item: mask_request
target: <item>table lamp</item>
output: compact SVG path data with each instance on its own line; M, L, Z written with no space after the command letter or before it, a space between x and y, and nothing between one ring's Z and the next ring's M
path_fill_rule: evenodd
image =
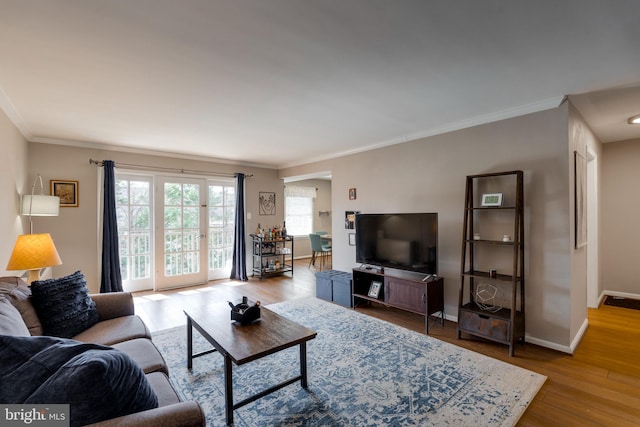
M16 243L7 266L5 270L28 270L29 274L27 281L30 285L32 281L40 279L40 272L42 268L59 265L63 264L61 260L49 233L41 234L28 234L18 236Z

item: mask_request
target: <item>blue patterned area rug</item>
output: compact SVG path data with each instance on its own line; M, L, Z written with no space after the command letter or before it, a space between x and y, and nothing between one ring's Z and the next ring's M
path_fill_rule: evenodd
M309 390L303 390L298 382L234 411L235 426L490 426L514 426L544 382L546 377L371 317L343 307L314 298L303 298L269 306L273 311L317 331L317 338L308 342L308 362ZM223 358L217 352L194 360L191 373L186 367L186 326L154 333L153 339L168 363L172 382L184 400L196 400L204 407L208 426L225 426ZM234 398L236 402L299 374L299 353L298 346L241 366L233 366ZM211 347L194 330L194 351L201 351Z

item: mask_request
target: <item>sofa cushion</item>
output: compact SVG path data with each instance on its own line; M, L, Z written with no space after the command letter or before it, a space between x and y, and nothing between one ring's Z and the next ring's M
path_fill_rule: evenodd
M8 299L1 295L0 296L0 335L23 336L30 336L29 331L24 322L19 312Z
M28 404L70 404L70 425L83 425L158 407L158 398L141 369L124 353L112 348L53 337L18 337L0 336L0 382L4 385L0 390L0 401L5 403Z
M150 339L144 338L137 338L114 344L113 347L123 352L129 356L143 371L146 374L153 372L162 372L168 375L168 369L165 360Z
M42 326L31 300L31 290L27 284L21 279L17 277L11 276L9 277L0 277L0 294L8 298L11 302L19 311L31 335L42 335Z
M134 315L115 318L114 319L102 320L96 324L73 337L73 339L84 342L91 342L110 346L117 343L138 338L150 338L151 336L149 331L145 324L140 317Z
M97 323L99 319L95 304L90 297L84 276L79 270L73 274L65 277L31 282L32 301L43 327L43 335L70 338L74 336Z

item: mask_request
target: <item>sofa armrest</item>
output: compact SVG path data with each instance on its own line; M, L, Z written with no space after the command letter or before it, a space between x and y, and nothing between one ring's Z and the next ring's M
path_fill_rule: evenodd
M134 315L135 311L132 294L128 292L115 292L113 293L109 293L91 294L90 297L96 304L96 308L101 320L111 319L124 316Z
M96 427L112 427L121 426L134 427L138 426L143 427L153 426L174 427L200 427L206 425L204 413L202 409L198 403L194 401L186 401L152 409L96 423L90 425Z

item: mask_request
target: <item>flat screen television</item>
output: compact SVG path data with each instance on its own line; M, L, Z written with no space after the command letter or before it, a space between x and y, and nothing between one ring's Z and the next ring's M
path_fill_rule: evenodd
M356 262L367 265L406 270L428 274L437 274L438 213L404 213L402 214L357 214L355 223L356 237Z

